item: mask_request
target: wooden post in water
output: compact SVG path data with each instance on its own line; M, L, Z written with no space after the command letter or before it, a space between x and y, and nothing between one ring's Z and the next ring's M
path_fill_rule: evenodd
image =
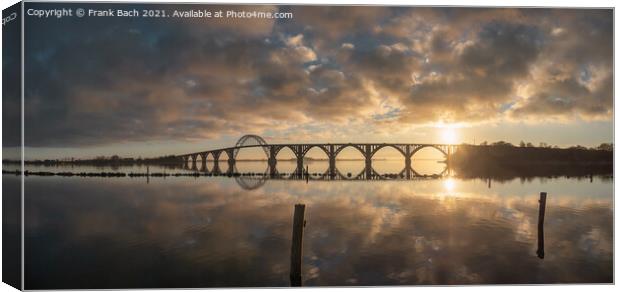
M540 259L544 259L544 221L546 205L546 201L547 193L545 192L541 192L540 195L539 204L538 227L538 247L537 254Z
M303 231L305 224L304 214L305 212L305 204L296 204L294 209L293 226L292 240L291 253L291 257L290 278L291 286L296 287L301 287L302 281L302 277L301 273L302 267L302 251Z

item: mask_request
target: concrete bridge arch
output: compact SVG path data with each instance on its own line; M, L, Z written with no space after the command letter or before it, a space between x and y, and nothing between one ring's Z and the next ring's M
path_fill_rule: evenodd
M329 160L329 170L330 176L336 176L336 161L339 154L344 150L350 147L356 149L364 158L366 166L366 177L372 177L374 174L372 170L372 159L376 153L385 148L392 148L402 154L405 160L405 167L408 178L411 173L411 160L413 156L421 150L427 148L432 148L438 150L449 161L457 146L446 144L393 143L358 143L334 144L328 143L324 144L320 143L298 144L269 144L261 137L257 135L243 135L236 143L233 147L209 150L201 152L179 155L185 165L192 163L195 167L199 157L204 165L210 154L214 162L214 169L219 169L219 165L222 153L226 153L228 157L228 166L229 171L235 169L235 162L240 149L259 147L263 150L268 160L269 169L272 174L276 173L277 155L282 149L289 148L297 160L297 173L303 173L303 160L309 151L315 147L320 149L325 153Z

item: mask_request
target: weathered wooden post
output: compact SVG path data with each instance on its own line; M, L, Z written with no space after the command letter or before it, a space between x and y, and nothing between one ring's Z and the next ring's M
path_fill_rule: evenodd
M294 209L293 226L292 240L291 253L291 257L290 278L291 286L296 287L300 287L302 283L302 253L303 231L305 224L304 214L305 212L305 204L296 204Z
M541 192L540 195L539 204L538 227L538 247L537 254L539 258L543 259L544 257L544 221L546 205L546 199L547 193L545 192Z

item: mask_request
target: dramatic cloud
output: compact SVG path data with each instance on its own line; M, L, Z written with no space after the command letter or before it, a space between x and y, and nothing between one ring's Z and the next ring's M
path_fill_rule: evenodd
M212 9L294 12L294 19L260 19L184 20L116 19L112 21L93 18L59 20L26 18L26 144L32 146L61 147L158 140L186 141L252 132L283 137L295 131L308 140L326 135L315 129L380 133L393 130L395 125L412 126L442 123L480 123L500 121L585 120L610 120L612 116L612 10L424 8L266 6L223 6ZM51 4L31 3L30 6L47 7ZM347 130L333 126L347 123Z
M585 11L581 13L571 15L553 14L560 20L558 25L547 28L547 34L549 38L537 66L531 70L531 78L528 83L523 85L523 91L527 94L524 99L519 101L512 115L517 116L549 116L562 119L571 119L577 117L588 119L603 119L608 120L612 116L613 100L613 68L612 63L613 57L612 20L609 15L598 11Z

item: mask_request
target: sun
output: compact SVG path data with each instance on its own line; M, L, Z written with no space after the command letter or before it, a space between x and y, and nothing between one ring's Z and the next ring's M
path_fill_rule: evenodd
M441 139L443 143L450 144L456 144L458 139L458 134L455 128L449 127L443 127L445 128L441 128Z

